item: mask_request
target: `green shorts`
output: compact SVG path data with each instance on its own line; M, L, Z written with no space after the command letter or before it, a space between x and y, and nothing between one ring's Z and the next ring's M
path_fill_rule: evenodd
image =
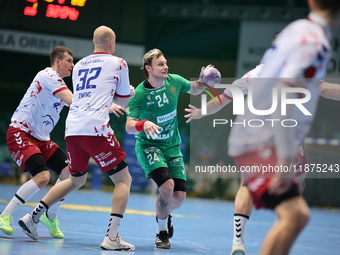
M186 173L182 154L180 150L180 146L179 145L171 147L167 147L153 144L152 145L148 144L136 144L135 151L136 149L136 154L138 161L145 173L146 178L150 179L150 173L154 170L161 167L166 167L173 178L182 179L186 181Z

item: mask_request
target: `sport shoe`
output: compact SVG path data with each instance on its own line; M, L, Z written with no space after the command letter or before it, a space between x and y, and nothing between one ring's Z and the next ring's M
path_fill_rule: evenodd
M237 240L239 241L234 242L232 246L232 251L230 255L244 255L246 254L245 251L244 245L241 240Z
M14 231L11 225L11 220L12 216L10 215L4 217L0 215L0 228L4 233L8 235L12 235L14 232Z
M116 239L112 240L108 237L110 236L105 236L103 241L100 246L102 249L107 250L122 250L126 251L131 250L131 251L135 250L135 246L126 242L122 240L122 239L118 232Z
M160 233L158 234L156 234L156 239L154 245L154 247L159 248L166 249L170 249L169 234L168 235L167 231L160 231Z
M49 229L49 232L52 237L57 238L63 239L64 237L64 235L62 231L60 230L58 225L60 224L59 220L56 218L53 220L49 219L46 214L46 211L40 218L40 222L44 225Z
M168 237L169 239L173 237L174 229L173 227L171 218L172 218L171 214L169 214L167 223L168 231Z
M27 214L19 220L18 223L22 229L23 232L28 236L35 240L39 239L38 238L37 227L37 223L34 222L31 214Z

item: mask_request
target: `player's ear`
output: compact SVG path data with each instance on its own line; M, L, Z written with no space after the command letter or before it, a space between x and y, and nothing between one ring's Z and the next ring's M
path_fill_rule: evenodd
M308 0L308 6L310 10L314 9L315 5L315 4L314 0Z
M57 57L54 61L54 65L57 66L59 65L60 61L59 57L58 59Z

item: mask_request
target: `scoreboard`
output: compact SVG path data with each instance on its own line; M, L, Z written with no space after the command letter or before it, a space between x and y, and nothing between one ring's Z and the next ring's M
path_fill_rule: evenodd
M60 35L76 37L91 38L95 28L101 25L106 25L112 28L119 35L122 20L123 2L115 0L2 0L0 11L0 27L6 29L14 29L20 31L35 32L56 35Z
M64 19L68 19L74 21L78 20L79 17L83 8L86 4L86 0L71 0L70 2L65 0L26 0L26 5L23 10L23 15L30 16L34 17L41 13L47 18Z
M124 43L124 36L120 36L123 30L126 38L139 38L131 27L136 28L132 21L133 26L123 24L126 15L122 15L131 11L128 7L124 13L124 1L119 0L1 0L1 6L4 1L5 3L0 10L0 51L7 51L18 52L41 55L48 55L53 48L58 45L62 45L69 48L73 51L74 57L80 58L93 51L93 46L92 41L93 32L98 26L105 25L112 28L115 32L117 36L117 41L116 50L118 55L128 61L129 65L139 65L144 53L144 46L140 43L136 44ZM122 29L126 27L129 29Z

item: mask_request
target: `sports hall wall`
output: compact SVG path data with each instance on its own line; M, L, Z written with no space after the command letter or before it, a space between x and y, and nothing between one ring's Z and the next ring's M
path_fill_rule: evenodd
M35 74L49 65L49 56L2 49L11 42L1 31L2 29L76 38L91 41L93 30L103 24L111 27L116 33L118 43L143 46L145 51L155 48L161 49L168 61L169 73L177 73L188 79L197 77L202 66L213 63L221 72L223 77L236 77L240 42L240 28L243 20L265 19L265 10L300 10L306 7L306 0L288 1L220 0L185 1L173 0L160 2L155 0L103 0L99 1L87 0L85 6L79 7L80 15L85 15L87 20L73 22L43 17L43 13L38 14L36 19L22 15L24 8L33 4L26 1L17 1L5 0L0 10L0 59L1 63L0 74L0 185L6 182L18 184L21 172L10 157L5 142L5 134L12 115ZM233 199L238 185L239 179L231 180L218 178L202 180L189 179L188 183L189 195L211 198ZM306 189L304 194L310 205L340 207L340 199L332 194L339 192L340 183L339 179L307 179ZM334 117L334 112L340 106L340 102L332 102L321 98L320 107L310 137L329 139L340 139L340 121ZM182 95L178 106L179 128L185 139L183 148L186 162L189 162L190 140L190 129L184 118L184 109L190 102L189 95ZM339 146L328 147L325 145L313 144L308 148L310 157L320 156L327 162L337 161L340 154ZM52 139L64 149L64 123L67 113L66 107L62 113L61 118L52 134ZM124 147L125 138L125 117L117 118L112 115L111 124ZM144 78L139 64L129 65L131 85L137 86ZM108 184L105 177L100 176L101 188L105 189ZM72 88L71 78L65 78L66 83ZM38 0L40 7L48 4ZM296 16L283 20L288 23ZM71 1L65 1L71 9ZM258 10L255 14L248 10ZM86 187L91 188L91 182ZM53 1L56 6L57 1Z

